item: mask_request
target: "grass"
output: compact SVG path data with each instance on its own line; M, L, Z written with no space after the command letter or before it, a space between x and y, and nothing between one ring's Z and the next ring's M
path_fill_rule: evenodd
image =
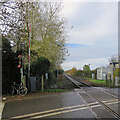
M104 87L106 86L105 80L100 80L88 78L88 79L91 83L93 86L97 86ZM109 86L109 80L107 80L107 86Z
M100 80L94 79L90 79L89 78L90 82L97 84L105 84L105 80Z
M67 89L46 89L45 92L62 92L67 91Z

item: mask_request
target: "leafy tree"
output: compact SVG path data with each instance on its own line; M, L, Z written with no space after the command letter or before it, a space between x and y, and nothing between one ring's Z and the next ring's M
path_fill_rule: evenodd
M43 57L39 57L38 59L31 64L31 72L32 76L36 76L39 75L40 76L48 72L50 68L50 64L49 60Z
M89 65L84 65L83 67L83 71L90 71L90 69Z
M57 71L58 73L59 74L63 74L64 71L62 67L56 67L55 71L56 75L57 78Z
M95 76L95 79L97 79L97 69L95 69L91 71Z
M9 39L13 41L13 46L15 47L12 47L15 52L18 51L23 50L24 62L26 65L28 62L28 50L30 33L29 31L29 27L30 23L32 27L31 40L31 60L32 62L38 58L40 56L47 58L48 58L51 63L51 68L55 68L55 67L58 63L61 64L64 59L64 58L66 51L65 41L66 35L65 26L66 22L64 18L59 18L59 13L61 9L61 5L59 3L35 2L25 2L27 3L21 2L14 2L11 0L7 0L9 1L5 1L0 4L2 9L1 17L0 17L2 21L3 33L6 34Z
M3 35L2 37L2 87L3 85L2 90L3 94L7 94L9 92L10 88L11 85L13 81L18 82L16 83L20 82L20 72L17 66L18 66L18 61L19 63L18 59L15 58L17 58L17 54L16 54L12 52L10 43L8 39L6 39Z
M74 75L77 76L83 77L83 70L79 70L75 71Z
M120 77L120 68L116 68L115 72L114 70L114 75L118 77Z
M42 61L40 60L41 58L40 57L46 58L50 63L50 67L51 71L54 71L57 65L59 65L63 62L65 54L66 54L66 43L65 45L67 33L65 29L66 23L67 23L65 19L59 16L59 13L61 9L61 4L58 2L55 3L51 2L21 2L15 2L11 0L3 0L3 2L0 2L0 10L1 8L0 14L0 18L1 22L0 23L0 27L2 30L2 32L8 40L9 40L12 47L11 48L12 52L17 56L20 51L22 51L23 60L25 68L26 69L28 65L28 52L30 35L29 26L31 23L31 59L30 57L31 63L31 74L34 75L39 75L43 74L42 71L47 71L41 68L43 67L38 68L38 66L41 66ZM47 68L47 66L44 67Z
M74 66L72 69L66 71L66 73L70 75L74 75L77 70Z
M84 76L87 77L91 77L91 73L89 65L84 65L83 68Z

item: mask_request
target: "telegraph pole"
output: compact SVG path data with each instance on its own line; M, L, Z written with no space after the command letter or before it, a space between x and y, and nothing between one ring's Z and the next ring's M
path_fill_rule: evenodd
M29 30L30 35L29 42L29 58L28 56L29 61L28 72L28 76L30 79L30 52L31 40L31 25L30 23Z
M30 23L29 30L30 35L29 38L29 50L28 63L29 64L28 67L28 87L30 87L30 82L29 84L30 80L30 52L31 40L31 25Z

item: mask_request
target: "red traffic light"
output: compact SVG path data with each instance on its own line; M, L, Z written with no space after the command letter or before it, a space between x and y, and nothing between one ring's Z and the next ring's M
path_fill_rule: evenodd
M20 59L21 55L20 53L18 57L19 57Z
M18 65L18 68L22 67L20 66L22 65Z

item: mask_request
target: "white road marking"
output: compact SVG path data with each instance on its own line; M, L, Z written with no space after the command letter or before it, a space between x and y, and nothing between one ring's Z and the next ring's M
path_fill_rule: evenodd
M30 119L34 119L46 117L55 115L60 114L71 112L77 111L89 108L86 106L87 107L78 108L70 110L62 111L60 112L56 112L48 114L37 116L29 118ZM100 104L98 105L90 106L93 108L101 106ZM115 104L119 102L113 102L111 103L106 103L109 104Z
M35 115L47 113L52 112L59 111L59 110L72 109L72 108L85 106L85 104L81 104L81 105L70 106L61 108L54 109L40 112L30 114L24 115L13 117L10 119L15 119L16 117L16 119L24 117L29 117Z
M49 110L35 113L24 115L13 117L8 119L15 119L27 117L30 117L29 119L33 119L40 118L44 117L51 116L59 114L66 113L70 112L77 111L85 109L89 109L88 108L85 104L81 104L81 105L72 106L60 108L54 109ZM119 100L118 102L115 98L115 100L102 101L102 102L106 102L107 105L111 104L115 104L119 102ZM89 103L88 105L92 106L90 107L93 108L98 107L102 105L98 104L98 102L93 102L95 103ZM82 107L80 108L75 108L77 107ZM40 115L41 114L45 114L44 115ZM40 116L35 116L36 115L38 115ZM36 117L31 117L32 116L34 116ZM61 110L63 111L58 111ZM49 113L52 112L54 113ZM57 111L59 112L56 112Z
M1 101L0 106L0 120L2 119L2 114L5 104L6 103L2 103Z
M41 118L49 116L53 116L54 115L66 113L80 110L87 109L89 107L83 107L81 108L80 108L69 110L58 112L48 114L34 117L28 118L30 119L34 119Z

